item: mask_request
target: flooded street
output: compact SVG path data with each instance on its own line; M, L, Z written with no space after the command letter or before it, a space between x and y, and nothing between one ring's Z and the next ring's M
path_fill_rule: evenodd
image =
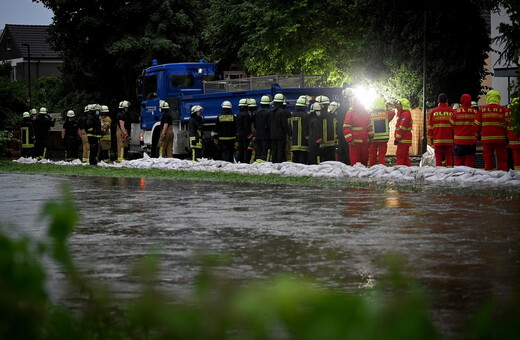
M39 217L43 202L60 196L63 182L70 185L81 219L70 241L71 250L79 264L88 271L90 277L107 282L122 297L134 295L137 284L128 272L131 265L153 250L160 254L163 270L161 286L168 291L181 294L189 291L199 269L192 257L199 252L230 254L230 263L222 268L223 273L241 282L251 278L265 278L281 272L314 279L329 287L349 291L373 286L385 271L378 261L385 255L395 253L404 255L406 273L417 279L431 296L433 318L444 335L451 335L462 327L478 306L491 297L508 300L513 288L520 286L520 197L496 198L364 189L282 186L142 179L13 174L0 174L0 221L12 235L20 231L38 237L44 237L47 225ZM54 267L51 276L53 294L60 299L60 274Z

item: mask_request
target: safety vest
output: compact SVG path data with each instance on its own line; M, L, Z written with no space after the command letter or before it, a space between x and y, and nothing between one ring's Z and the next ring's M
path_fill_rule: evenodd
M389 121L394 117L395 113L390 111L380 110L374 110L369 112L371 123L372 128L374 135L373 142L386 142L389 140L390 134Z
M323 138L325 147L328 147L336 145L337 136L336 135L336 127L337 121L335 115L330 113L326 113L324 118L323 121Z
M440 103L439 106L432 110L430 114L430 117L427 128L428 128L428 136L432 137L434 146L452 146L454 142L454 137L453 128L451 123L451 119L453 115L454 110L445 103Z
M303 127L303 116L292 116L291 118L292 136L292 140L291 151L308 151L308 141L305 135L307 134Z
M29 127L25 126L27 127L21 127L21 134L22 148L33 148L34 146L33 140L32 140Z

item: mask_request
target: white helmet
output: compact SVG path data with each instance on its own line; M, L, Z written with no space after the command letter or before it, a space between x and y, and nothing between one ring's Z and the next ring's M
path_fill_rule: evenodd
M104 105L102 105L101 108L101 113L109 113L109 109L108 106Z
M47 109L45 107L41 107L39 111L40 114L47 114Z
M322 108L319 102L314 102L311 106L311 112L321 111L321 107Z
M37 110L34 108L30 110L30 114L33 115L37 114Z
M276 94L275 94L274 98L274 102L279 103L283 103L285 99L285 97L282 93L278 93Z
M222 101L221 107L224 109L232 109L232 105L230 101L224 101L223 103Z
M307 105L306 96L304 95L302 96L300 96L297 100L295 106L302 107L306 107Z
M202 108L200 105L196 105L191 108L191 112L192 114L203 110L203 106Z
M119 103L119 108L127 108L131 105L130 104L128 101L124 100Z
M247 99L248 98L243 98L239 100L238 106L239 108L242 107L246 107L248 106Z
M75 117L75 114L73 110L68 110L67 114L65 115L68 117Z
M256 108L257 107L257 103L255 99L253 98L249 98L247 101L247 103L248 107L252 108Z
M346 88L344 89L343 89L342 93L345 98L350 98L354 96L354 93L352 89L350 88Z
M330 103L330 101L328 97L323 95L319 96L317 96L315 100L321 104L324 105L329 105Z
M269 105L271 102L271 97L268 95L263 95L261 98L261 102L259 102L263 105Z
M30 117L30 116L29 112L25 111L27 112L23 112L23 118L25 118Z
M328 108L328 112L331 113L336 111L340 106L341 105L337 102L334 101L330 103Z
M161 111L164 110L169 110L169 106L168 102L164 101L165 100L160 100L159 105L159 107Z
M84 108L84 111L85 113L89 111L90 105L89 103L88 106L87 104Z

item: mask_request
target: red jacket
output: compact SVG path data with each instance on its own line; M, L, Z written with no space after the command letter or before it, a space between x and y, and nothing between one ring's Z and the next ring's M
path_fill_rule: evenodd
M512 149L520 149L520 134L514 131L513 128L514 128L511 115L511 111L510 109L506 109L505 117L508 133L509 143L509 147Z
M468 94L463 94L461 98L461 108L455 111L450 121L453 127L454 131L454 140L455 144L464 145L472 145L477 143L475 135L474 123L478 110L471 107L471 96Z
M402 144L412 144L412 133L413 123L411 113L409 110L400 110L397 115L396 130L395 128L394 140L399 142Z
M434 146L449 146L453 145L454 141L454 136L452 124L451 125L450 120L453 116L454 110L445 103L439 103L438 107L434 108L430 113L430 117L427 128L428 128L428 136L433 138L433 142Z
M343 128L343 132L345 140L349 143L353 142L357 144L368 143L369 139L373 137L374 135L372 131L370 116L364 108L357 107L353 109L348 111L345 117Z

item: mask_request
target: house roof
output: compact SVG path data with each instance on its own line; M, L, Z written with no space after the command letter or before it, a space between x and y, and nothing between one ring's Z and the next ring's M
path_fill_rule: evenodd
M28 57L28 52L26 46L22 46L22 44L30 44L31 58L46 58L53 59L60 58L59 53L53 50L48 40L49 36L48 31L49 26L45 25L23 25L5 24L5 32L9 31L24 59Z

